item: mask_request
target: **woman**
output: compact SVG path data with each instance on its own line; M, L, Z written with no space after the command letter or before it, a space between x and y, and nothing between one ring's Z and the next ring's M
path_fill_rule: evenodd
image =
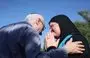
M88 42L85 37L81 35L81 34L75 26L66 15L59 15L55 16L51 19L49 23L50 27L51 34L52 32L57 41L57 39L60 39L60 41L58 45L58 49L59 48L63 47L70 38L72 38L74 42L75 41L82 41L85 49L85 51L83 51L83 54L69 54L69 58L89 58L89 46ZM58 24L59 28L55 25Z

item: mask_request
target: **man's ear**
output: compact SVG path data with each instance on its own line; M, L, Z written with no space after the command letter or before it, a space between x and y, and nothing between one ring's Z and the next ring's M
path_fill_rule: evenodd
M41 19L37 19L36 22L37 26L39 24L40 20Z

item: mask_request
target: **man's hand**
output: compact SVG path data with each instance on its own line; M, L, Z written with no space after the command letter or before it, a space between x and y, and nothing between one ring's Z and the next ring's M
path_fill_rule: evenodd
M46 48L50 47L51 46L57 47L60 39L55 40L54 35L50 32L49 32L46 37L45 39L46 43Z
M65 47L66 51L70 54L81 53L82 54L85 49L84 48L84 44L83 46L81 41L78 41L72 42L72 37L66 44L64 47Z

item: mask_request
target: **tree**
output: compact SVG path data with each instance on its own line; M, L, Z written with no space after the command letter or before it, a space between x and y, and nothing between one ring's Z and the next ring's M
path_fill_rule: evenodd
M77 21L73 23L75 24L75 25L79 31L80 31L83 36L87 38L87 39L90 44L90 23L80 22Z
M87 22L90 22L90 11L85 10L83 11L78 12L78 14L84 18Z
M77 22L77 21L74 23L81 33L81 34L87 38L90 44L90 11L84 10L85 11L81 11L77 13L84 18L87 22Z

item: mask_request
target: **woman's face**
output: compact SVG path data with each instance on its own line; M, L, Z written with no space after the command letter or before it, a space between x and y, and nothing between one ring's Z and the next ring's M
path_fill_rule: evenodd
M59 27L58 23L54 22L51 22L50 25L50 29L51 33L53 33L55 37L59 37L61 33L60 27Z

